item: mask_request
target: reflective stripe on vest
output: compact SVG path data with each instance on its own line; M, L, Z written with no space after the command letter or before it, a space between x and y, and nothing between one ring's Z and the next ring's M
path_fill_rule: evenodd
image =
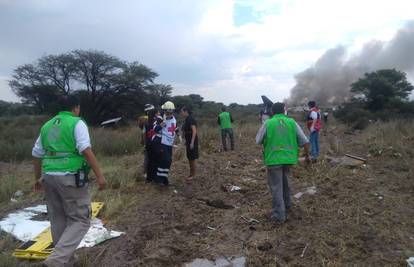
M264 157L265 165L269 166L274 165L296 164L298 160L298 149L296 129L296 122L292 119L282 114L277 114L272 117L265 122L266 134L263 145L264 147Z

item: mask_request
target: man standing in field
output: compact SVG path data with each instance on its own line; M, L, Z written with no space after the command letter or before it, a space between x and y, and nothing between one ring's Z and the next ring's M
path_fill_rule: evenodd
M272 117L265 121L256 136L256 144L263 144L264 152L264 162L267 167L268 183L272 197L272 205L271 220L276 224L280 224L284 223L287 217L287 212L291 207L289 178L290 174L290 166L297 164L299 147L305 147L306 161L309 162L309 144L308 140L300 126L296 123L294 119L290 118L285 115L285 105L282 103L274 103L272 106Z
M310 132L311 153L312 155L312 162L316 162L319 155L319 132L321 128L321 115L320 111L317 107L315 101L310 101L308 102L309 112L307 118L307 127Z
M227 136L229 136L231 148L231 150L234 150L234 135L232 127L233 119L230 113L226 111L226 107L224 106L222 107L222 111L218 116L218 124L220 125L221 129L221 133L222 143L224 151L227 151L227 146L226 142Z
M87 175L90 167L94 171L100 191L104 189L106 182L91 148L90 139L87 126L79 116L80 112L80 102L75 96L68 96L62 99L63 110L43 125L32 151L35 175L35 190L40 190L43 186L47 205L48 215L51 225L51 231L54 248L53 253L44 261L43 266L72 266L74 253L90 226L91 206L91 200Z

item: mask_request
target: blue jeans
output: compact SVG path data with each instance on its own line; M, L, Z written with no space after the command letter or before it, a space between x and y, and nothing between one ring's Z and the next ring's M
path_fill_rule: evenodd
M310 135L311 153L313 159L317 159L317 158L319 155L319 132L317 131L312 131Z

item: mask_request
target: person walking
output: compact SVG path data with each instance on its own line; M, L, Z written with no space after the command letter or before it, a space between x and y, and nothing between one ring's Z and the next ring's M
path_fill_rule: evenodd
M62 99L63 110L43 125L31 153L34 158L35 186L36 191L44 189L49 219L51 224L51 232L54 249L50 256L42 264L46 266L71 266L73 262L73 257L76 249L90 227L91 205L91 199L89 189L88 171L91 167L97 178L99 190L105 189L106 182L91 147L88 129L84 121L79 117L80 111L80 102L75 96L67 96Z
M217 121L221 128L221 133L222 143L224 151L227 151L227 146L226 142L227 136L229 136L230 142L230 146L231 150L234 150L234 135L232 127L233 119L230 113L226 111L226 107L224 105L222 108L222 112L218 115L218 119Z
M312 162L316 162L319 155L319 133L322 125L321 124L321 115L320 111L317 107L315 101L310 101L308 102L309 112L307 118L307 127L310 132L310 140L311 148Z
M165 112L163 121L160 124L161 128L160 133L161 137L161 141L159 154L157 166L157 171L156 175L155 182L162 185L167 186L169 185L169 173L172 162L173 146L175 138L176 132L176 120L173 114L175 107L174 103L170 101L166 101L161 107Z
M189 162L190 172L188 178L190 180L194 178L196 174L196 161L199 157L198 148L197 121L192 117L192 111L185 106L181 108L180 114L186 119L182 127L182 131L184 135L185 139L186 147L186 155Z
M309 162L309 141L301 128L294 119L290 118L285 115L285 105L282 103L274 103L272 106L272 112L273 116L264 123L256 135L256 144L263 144L264 152L264 163L267 168L268 185L272 196L272 203L271 220L277 225L284 223L287 218L287 211L291 208L290 191L290 167L298 163L298 151L300 146L305 148L306 161Z

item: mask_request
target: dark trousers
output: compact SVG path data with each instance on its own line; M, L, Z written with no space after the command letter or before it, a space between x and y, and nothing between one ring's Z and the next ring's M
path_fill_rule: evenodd
M267 166L268 183L269 187L272 197L272 206L271 219L276 221L283 222L286 220L286 216L287 210L291 208L290 189L290 184L289 180L290 172L290 165L277 165L273 166Z
M231 150L234 150L234 137L233 130L232 128L229 128L225 129L221 129L221 135L223 148L226 152L227 150L227 146L226 141L228 135L230 139Z
M172 162L172 146L169 146L162 144L160 146L160 153L158 159L157 157L157 162L156 175L154 181L161 184L168 185L169 183L168 176L169 178L169 173Z

